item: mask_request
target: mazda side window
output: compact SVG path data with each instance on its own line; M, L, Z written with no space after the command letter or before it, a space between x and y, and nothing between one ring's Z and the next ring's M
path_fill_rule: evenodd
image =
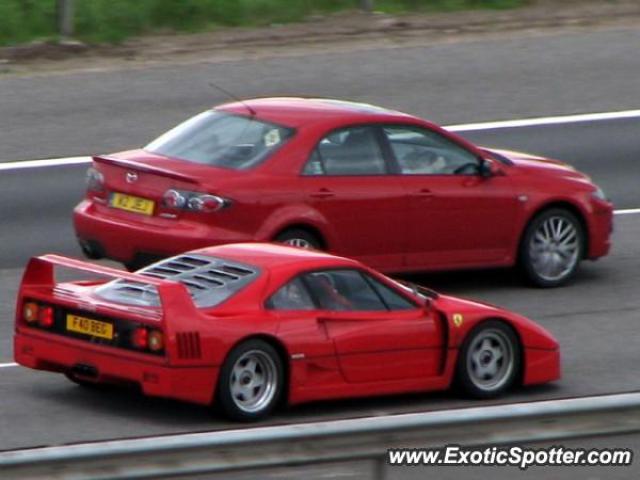
M383 175L387 173L386 163L373 127L360 126L337 130L324 137L313 152L303 170L303 175L322 175L345 176L372 175Z
M477 156L437 132L417 127L407 126L388 126L383 128L385 134L402 174L409 175L437 175L478 174L480 162Z

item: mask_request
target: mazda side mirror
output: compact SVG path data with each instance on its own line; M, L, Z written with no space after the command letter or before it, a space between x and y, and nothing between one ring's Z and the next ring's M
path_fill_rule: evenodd
M500 167L492 160L483 158L480 163L479 168L479 172L480 176L487 178L495 176L503 175L504 173Z

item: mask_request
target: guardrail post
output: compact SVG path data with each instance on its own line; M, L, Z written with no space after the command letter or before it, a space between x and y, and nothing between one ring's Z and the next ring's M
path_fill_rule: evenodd
M372 480L386 480L386 456L380 456L378 457L374 457L373 462L374 462L373 467L373 473Z
M57 0L58 33L64 38L68 38L72 36L74 32L74 4L73 0Z
M374 0L360 0L360 8L366 12L373 12L374 8Z

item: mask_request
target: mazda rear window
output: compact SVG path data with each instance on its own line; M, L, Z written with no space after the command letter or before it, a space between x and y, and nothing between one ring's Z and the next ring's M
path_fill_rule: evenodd
M249 169L261 163L285 143L294 133L293 129L262 121L254 117L227 113L215 110L211 110L202 113L186 121L167 132L146 146L147 151L169 157L195 163L239 170Z

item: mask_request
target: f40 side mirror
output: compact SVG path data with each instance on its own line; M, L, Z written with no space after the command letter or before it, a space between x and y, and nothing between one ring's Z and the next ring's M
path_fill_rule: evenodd
M433 302L431 298L425 298L423 302L422 308L425 313L427 314L431 313L431 312L433 308Z

